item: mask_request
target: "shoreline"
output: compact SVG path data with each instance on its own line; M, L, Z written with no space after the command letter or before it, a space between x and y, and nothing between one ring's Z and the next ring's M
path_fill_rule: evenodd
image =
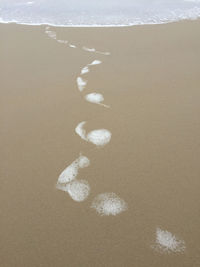
M0 24L9 24L29 26L48 26L58 28L98 28L124 28L131 27L144 26L161 25L177 23L186 22L198 21L200 20L200 16L197 18L192 19L186 18L188 19L182 19L172 20L164 22L156 22L142 23L126 25L121 24L119 25L97 25L59 25L48 23L26 23L22 23L14 21L7 21L9 22L0 21Z

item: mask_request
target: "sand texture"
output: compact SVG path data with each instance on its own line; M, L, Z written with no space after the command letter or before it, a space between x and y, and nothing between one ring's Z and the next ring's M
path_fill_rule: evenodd
M42 26L26 26L12 24L0 25L0 126L0 135L1 145L0 152L1 172L0 201L1 205L0 250L0 267L185 267L197 267L200 263L200 105L200 21L193 21L161 25L141 26L122 28L57 28Z

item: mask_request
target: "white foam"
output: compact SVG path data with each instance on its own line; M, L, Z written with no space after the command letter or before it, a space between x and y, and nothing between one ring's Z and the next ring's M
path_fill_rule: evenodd
M34 1L30 1L25 3L27 4L25 5L33 5L34 3Z
M115 193L102 193L104 194L99 194L93 201L91 207L92 208L96 210L97 212L98 213L103 216L108 215L115 215L119 214L124 211L127 210L128 207L125 201L117 196Z
M87 65L97 65L102 63L103 62L99 60L95 60L91 63Z
M79 123L75 129L75 132L84 140L92 143L98 146L103 146L110 142L111 138L111 132L105 129L100 129L91 131L87 135L85 129L83 128L86 123L84 120L83 122Z
M162 253L165 252L169 253L172 252L183 252L185 249L185 243L184 241L177 238L176 236L169 232L168 231L157 228L156 233L156 243L153 247L153 248Z
M83 69L82 67L81 74L82 75L89 72L89 70L88 66L85 66Z
M77 80L77 85L80 92L82 92L85 88L87 84L87 81L83 79L80 77L78 77Z
M84 180L76 180L66 185L66 189L71 198L75 201L80 202L85 201L88 196L90 192L90 187L88 182Z
M200 3L200 0L183 0L186 2L199 3Z
M102 94L96 93L95 92L93 93L87 94L85 97L85 99L89 102L101 105L105 107L110 107L106 105L102 103L100 103L104 101L104 98Z
M57 184L65 184L72 181L73 180L77 177L79 168L84 168L89 166L90 162L90 161L86 156L80 155L79 158L78 158L74 161L60 174L58 179Z
M200 18L200 4L199 0L150 0L144 0L140 1L136 0L118 1L109 1L105 0L101 5L93 3L92 5L86 5L85 14L83 15L81 6L82 0L72 1L66 1L60 0L56 1L40 0L35 1L34 9L25 3L18 4L13 2L21 2L16 0L5 0L0 2L1 15L0 22L3 23L15 23L29 25L49 25L59 27L120 27L136 25L151 24L162 24L181 20L190 19L192 20ZM74 10L70 16L69 8ZM22 5L20 9L18 5ZM68 14L68 18L66 18L66 14ZM76 5L78 1L80 4ZM121 2L121 4L117 3L115 2ZM94 0L89 2L95 2Z

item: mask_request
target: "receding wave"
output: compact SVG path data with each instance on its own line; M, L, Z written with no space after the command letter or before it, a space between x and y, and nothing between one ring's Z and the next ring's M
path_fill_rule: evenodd
M194 20L200 17L200 0L150 0L103 0L99 1L95 0L59 0L55 1L51 0L39 0L35 1L19 0L0 0L0 23L13 23L33 25L41 25L43 24L55 26L74 27L97 27L126 26L146 24L159 24L183 20Z

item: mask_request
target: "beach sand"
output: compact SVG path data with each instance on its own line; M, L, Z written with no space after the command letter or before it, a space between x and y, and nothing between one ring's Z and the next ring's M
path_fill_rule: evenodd
M1 205L0 250L0 267L7 267L77 267L81 266L130 267L198 267L200 260L200 200L199 195L200 189L200 43L200 21L193 21L161 25L141 26L122 28L49 28L56 31L58 39L68 40L77 46L77 49L69 48L44 34L45 26L29 26L10 24L0 24L1 48L0 62L1 136L1 172L0 201ZM56 189L56 184L59 174L73 161L78 157L80 152L91 160L90 166L81 170L78 178L88 180L92 190L86 201L78 203L72 200L67 193ZM113 192L126 201L129 209L115 216L100 216L90 207L93 200L99 193ZM174 234L185 241L186 249L181 253L163 253L152 248L156 239L156 231L158 227ZM83 140L75 133L76 126L83 121L87 121L86 131L104 128L113 133L110 143L101 148ZM101 60L102 64L92 67L89 73L84 74L88 81L87 88L81 94L77 88L76 79L82 68L94 60ZM86 102L84 98L85 93L97 92L102 94L110 108ZM94 47L100 51L108 51L112 54L108 56L82 51L81 46Z

